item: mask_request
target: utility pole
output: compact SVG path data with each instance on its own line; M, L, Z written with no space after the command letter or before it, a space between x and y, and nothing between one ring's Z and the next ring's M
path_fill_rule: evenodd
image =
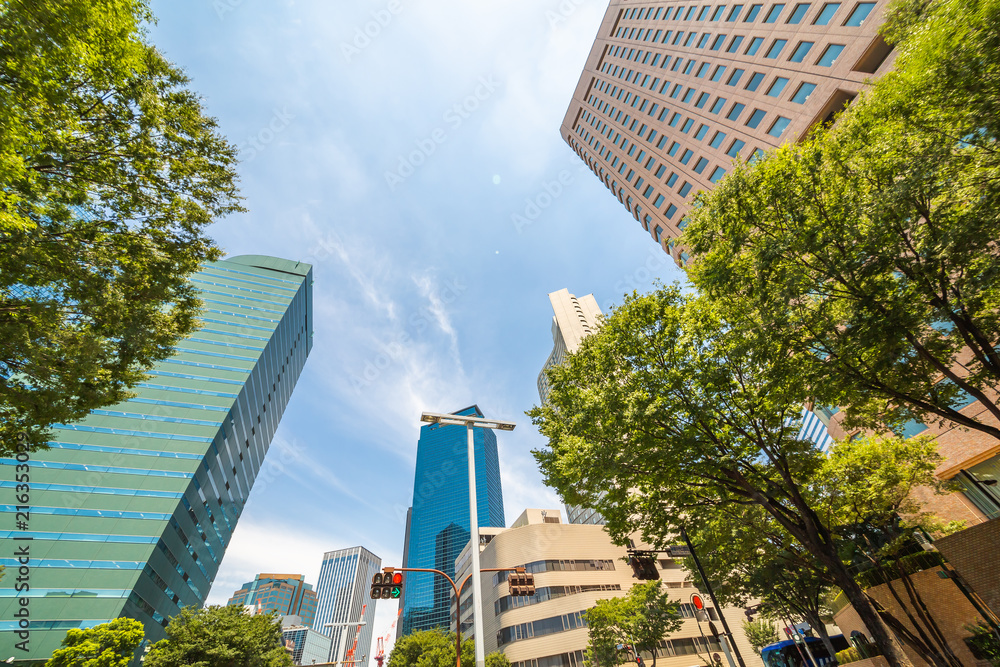
M694 561L699 574L708 594L717 610L725 632L726 638L736 656L736 658L739 663L740 667L747 667L736 644L732 633L727 622L722 608L718 602L713 589L709 582L685 529L682 527L680 532L682 537L685 542Z

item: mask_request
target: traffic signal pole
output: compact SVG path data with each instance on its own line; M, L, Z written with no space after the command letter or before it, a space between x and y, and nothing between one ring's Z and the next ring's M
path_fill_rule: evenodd
M723 609L719 604L714 593L714 591L703 569L685 529L681 527L681 535L687 546L698 570L699 574L708 594L717 610L725 632L727 640L735 654L740 667L747 667L736 644L735 639L726 620Z
M472 577L473 573L468 574L459 586L447 573L436 569L416 568L401 568L385 567L382 572L391 574L397 572L421 572L438 574L446 579L452 587L455 595L456 615L456 667L461 667L461 602L460 593ZM484 568L479 572L500 572L515 571L517 568ZM481 646L484 638L477 636L476 644ZM479 610L474 607L473 611L477 619L480 615ZM474 546L478 553L478 541Z

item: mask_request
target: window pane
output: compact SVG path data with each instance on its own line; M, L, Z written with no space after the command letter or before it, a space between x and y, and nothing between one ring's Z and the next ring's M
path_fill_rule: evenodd
M720 81L722 77L726 70L726 66L721 65L716 68L710 80L714 82Z
M783 39L776 39L772 44L765 57L769 59L773 59L777 58L787 43L787 40Z
M744 5L738 4L733 6L726 20L730 22L733 22L737 20L739 15L742 10Z
M716 133L710 143L711 147L716 149L719 148L726 138L726 134L722 132L716 132Z
M727 36L723 34L719 34L713 42L710 50L719 50L722 46Z
M732 86L736 86L739 82L741 78L744 73L744 69L735 69L727 81L727 85Z
M706 134L708 130L708 126L703 124L699 128L694 137L697 140L702 140Z
M844 49L845 45L831 44L825 50L817 62L817 65L827 67L831 67L835 62Z
M798 44L789 61L798 63L802 62L811 49L814 44L813 42L803 41Z
M832 3L826 3L821 10L813 24L815 25L828 25L839 8L841 3L837 2L834 2Z
M701 49L705 47L711 37L711 33L704 33L698 43L697 48Z
M735 158L737 157L740 151L746 145L742 140L736 139L730 147L726 154L729 156Z
M783 4L776 4L771 7L763 23L772 23L776 22L785 5Z
M858 4L845 23L844 26L854 27L861 26L864 21L875 7L875 2L864 2Z
M779 137L790 124L790 119L780 116L779 116L768 132L768 134L774 137Z
M727 119L734 120L739 117L742 112L745 108L745 105L741 103L734 103L733 107L727 115Z
M700 158L695 165L694 170L696 173L701 174L708 165L708 160L704 158Z
M763 38L759 37L754 37L751 42L747 49L746 54L752 56L756 54L760 47L763 42Z
M751 7L745 19L744 18L744 22L751 22L755 20L759 13L762 7L762 4L755 4L751 6Z
M748 126L752 128L756 128L764 118L766 114L763 110L756 109L751 115L746 124Z
M726 52L735 53L743 42L744 38L743 36L737 35L733 39Z
M725 98L717 98L710 110L711 114L719 114L727 101Z
M725 9L725 5L718 5L716 9L712 16L711 21L718 21L722 15Z
M783 77L777 77L771 85L766 94L771 97L779 97L789 80Z
M791 101L800 104L804 104L808 98L816 88L816 84L806 82L801 85L793 97Z
M759 72L755 72L752 76L745 89L751 92L755 92L764 78L764 74Z
M692 187L691 183L685 182L680 189L679 193L682 197L686 196L691 191Z
M801 3L796 5L791 16L786 23L790 24L798 24L802 21L810 6L808 3Z
M726 173L724 169L720 167L716 167L709 178L710 182L715 183L723 177Z
M671 219L674 214L676 213L677 209L676 205L671 204L667 209L665 215L667 219Z
M693 152L689 149L686 149L680 160L681 163L686 165L690 160L693 156Z

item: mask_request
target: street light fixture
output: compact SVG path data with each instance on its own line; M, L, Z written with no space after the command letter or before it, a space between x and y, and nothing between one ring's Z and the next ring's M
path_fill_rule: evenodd
M471 416L423 412L420 421L433 424L467 426L468 455L471 549L476 667L485 667L484 634L482 615L482 590L479 542L478 507L476 489L476 476L473 428L480 428L505 431L513 431L516 423ZM456 603L461 606L460 598Z

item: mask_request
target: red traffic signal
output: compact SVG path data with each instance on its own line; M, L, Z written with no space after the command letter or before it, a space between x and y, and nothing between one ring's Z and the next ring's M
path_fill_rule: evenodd
M694 593L691 597L691 602L695 609L701 611L699 610L704 610L705 607L704 602L700 595Z
M523 568L519 568L508 576L509 594L513 597L529 597L535 595L535 583L533 574L525 572Z
M371 599L375 600L384 599L398 599L401 597L403 581L403 574L398 572L386 572L373 575L370 594Z

